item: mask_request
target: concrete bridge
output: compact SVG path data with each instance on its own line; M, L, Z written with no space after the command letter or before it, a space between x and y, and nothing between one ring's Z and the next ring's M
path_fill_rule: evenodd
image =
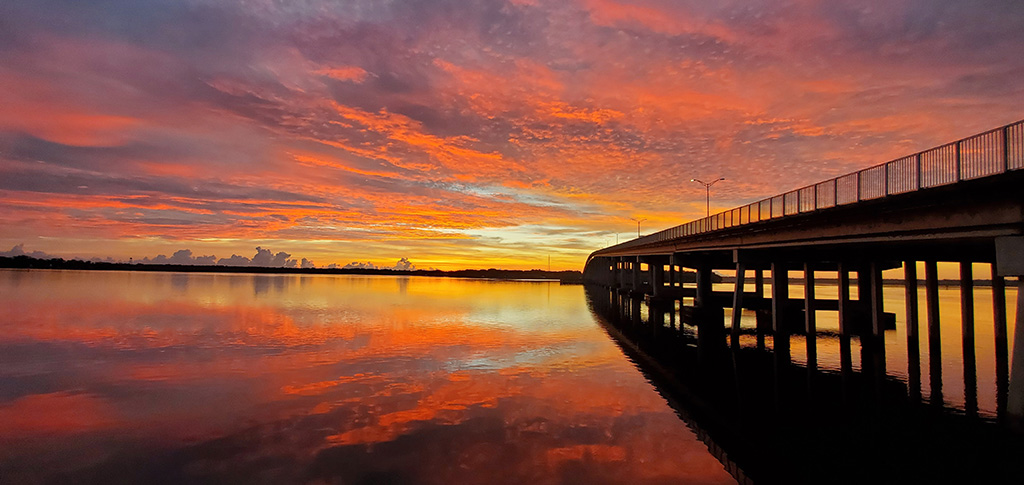
M637 311L643 302L660 318L664 313L696 327L701 347L710 351L738 343L742 310L756 311L758 344L770 334L777 363L790 361L790 334L806 335L808 368L816 367L816 311L835 311L838 315L840 339L858 335L871 360L862 362L863 370L885 377L885 330L895 324L895 315L886 312L882 296L883 271L901 267L906 294L906 329L911 391L920 395L920 369L913 369L919 360L918 262L922 262L932 399L942 401L938 262L959 263L959 274L966 413L977 413L975 337L974 263L988 263L992 273L980 277L991 281L999 420L1016 428L1024 424L1024 234L1024 120L954 142L739 207L591 253L584 270L585 284L607 288L613 301ZM1018 310L1013 359L1008 356L1006 277L1016 277ZM816 272L828 272L838 286L838 297L830 300L816 295ZM713 285L721 273L729 277L732 291L716 291ZM796 276L804 290L802 297L790 297L790 279ZM732 308L730 321L725 320L725 308ZM848 349L842 365L849 365ZM683 283L684 275L696 284Z

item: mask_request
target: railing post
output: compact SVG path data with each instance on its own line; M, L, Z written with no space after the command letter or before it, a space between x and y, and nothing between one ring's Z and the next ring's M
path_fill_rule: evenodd
M861 177L862 171L858 171L857 173L856 171L856 201L859 202L861 201Z
M1002 168L1002 172L1006 172L1009 171L1009 151L1010 147L1009 140L1009 126L1005 126L1002 130L1002 145L1003 151Z
M883 166L883 188L884 186L883 196L889 196L889 182L888 184L889 176L889 163L885 163Z
M838 206L838 178L834 178L833 181L833 190L834 202L833 206L836 207Z
M921 190L921 153L919 150L918 154L914 158L918 164L918 181L915 187L912 188L915 190Z
M961 170L962 166L961 161L961 141L957 141L955 144L955 160L954 158L955 166L955 181L960 183L961 179Z

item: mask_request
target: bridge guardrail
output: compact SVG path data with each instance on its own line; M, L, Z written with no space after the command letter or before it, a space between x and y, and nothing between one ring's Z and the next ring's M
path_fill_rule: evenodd
M770 197L597 251L594 255L607 250L619 250L779 218L956 183L1024 168L1024 119L1017 122L907 156Z

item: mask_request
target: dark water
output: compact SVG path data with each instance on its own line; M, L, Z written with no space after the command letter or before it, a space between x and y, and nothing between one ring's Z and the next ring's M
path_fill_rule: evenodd
M923 282L918 290L919 328L918 357L922 399L940 398L942 405L956 411L964 411L967 398L964 374L964 355L962 350L961 289L956 285L939 286L940 343L941 351L937 357L939 363L936 388L932 389L931 360L925 294ZM997 360L995 354L992 287L976 285L973 289L974 312L975 388L978 415L993 419L997 413ZM907 335L905 288L897 283L883 287L884 310L895 315L895 326L885 332L885 367L887 376L909 384L911 372ZM822 371L840 372L841 362L838 315L836 311L817 311L817 365ZM1008 353L1012 355L1013 337L1015 331L1017 290L1012 280L1005 291L1007 319ZM794 335L791 339L792 360L795 364L805 365L807 361L806 342L802 335ZM834 284L819 284L815 286L818 298L834 300L838 298L838 287ZM753 312L745 310L742 319L743 329L752 330L756 326ZM855 351L850 353L852 370L862 371L861 352ZM748 348L756 346L754 335L747 333L740 338L741 346ZM802 298L804 290L802 284L791 284L790 298ZM890 273L892 278L902 278L902 273L897 270ZM717 290L732 290L732 285L718 285ZM774 344L768 335L765 346L770 350ZM989 272L985 269L976 270L976 274L983 275ZM852 286L852 297L857 297L856 286ZM794 322L795 327L802 328L803 321ZM855 348L860 344L855 336L852 343ZM770 293L770 284L765 284L766 294ZM933 396L933 391L941 391L942 396ZM731 317L731 310L727 310L726 315Z
M499 282L425 278L123 273L0 270L0 483L144 483L735 483L732 477L595 320L581 287L535 282Z
M651 306L645 301L599 287L585 289L599 322L631 353L665 393L677 400L688 415L757 483L1024 483L1024 437L1001 422L997 373L992 331L991 289L975 291L975 372L967 374L961 346L960 291L956 286L940 289L941 351L929 356L927 329L923 326L916 353L906 338L902 288L885 288L886 311L897 311L896 328L885 331L884 347L877 339L839 334L834 312L819 312L816 366L808 366L806 339L796 334L789 339L789 350L766 334L759 344L753 315L743 314L742 333L734 346L722 324L723 314L686 315L687 324L680 324L681 314L665 302ZM1007 299L1013 304L1017 292L1008 290ZM802 327L802 321L788 323L791 328ZM827 288L820 288L819 295L827 297Z

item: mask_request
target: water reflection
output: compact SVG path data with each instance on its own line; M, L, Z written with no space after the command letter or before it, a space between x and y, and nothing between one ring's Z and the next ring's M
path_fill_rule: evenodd
M907 338L895 338L896 330L887 331L885 345L876 337L843 335L825 313L817 315L819 329L813 340L800 335L777 339L758 330L756 315L746 315L733 343L723 330L723 313L702 316L696 311L681 311L677 303L646 301L597 287L587 289L588 299L599 319L624 348L633 350L643 368L757 483L937 483L1023 483L1024 473L1016 463L1024 448L1023 438L994 423L995 397L984 399L988 411L981 417L965 393L962 361L925 375L937 382L926 392L934 406L921 404L920 380L908 379L903 370L915 368L907 362ZM959 378L960 400L941 397L940 388L948 377ZM960 343L952 339L953 355L943 354L944 362L959 360ZM978 362L990 359L978 335ZM809 365L808 343L815 342L814 365Z
M594 322L580 287L550 284L415 278L210 274L164 274L43 271L0 271L0 305L7 310L0 324L0 474L11 483L47 481L177 483L187 482L494 483L735 483L732 477Z

